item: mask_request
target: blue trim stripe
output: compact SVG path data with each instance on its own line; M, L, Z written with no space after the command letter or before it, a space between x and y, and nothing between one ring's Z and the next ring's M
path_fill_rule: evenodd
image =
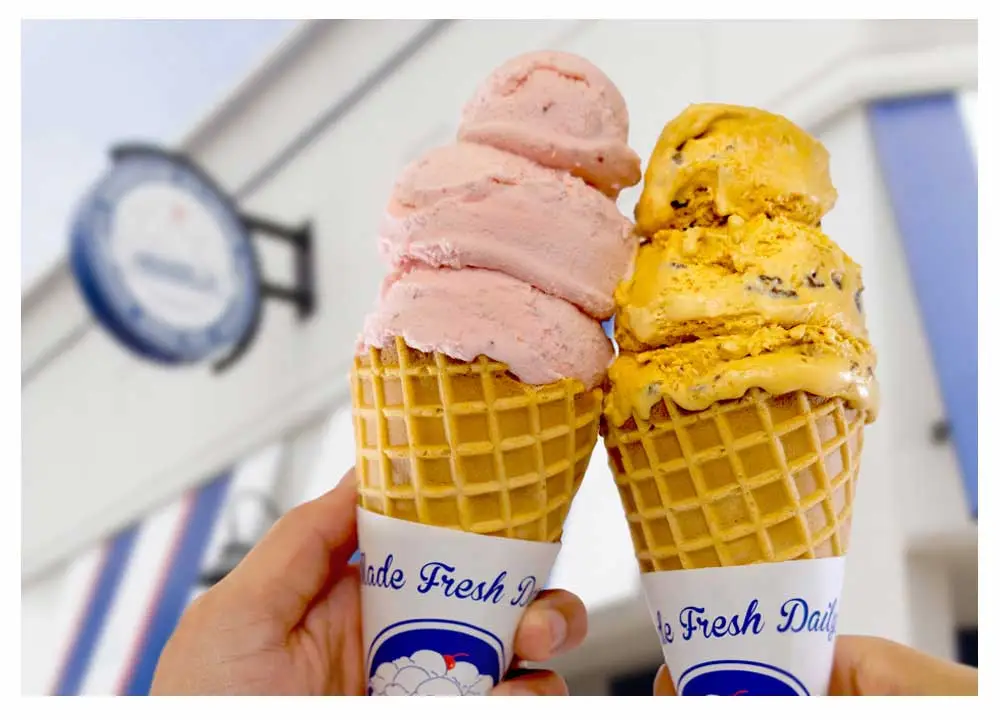
M955 94L892 99L875 103L868 109L877 152L897 221L932 352L971 512L978 516L978 184L977 167Z
M174 630L195 588L198 575L201 570L206 549L222 507L232 474L225 474L198 490L158 596L154 600L146 630L139 642L134 666L127 671L121 695L148 695L161 651Z
M103 559L77 633L56 684L54 695L65 696L78 695L100 638L107 621L113 600L121 583L138 534L136 526L119 532L105 547Z

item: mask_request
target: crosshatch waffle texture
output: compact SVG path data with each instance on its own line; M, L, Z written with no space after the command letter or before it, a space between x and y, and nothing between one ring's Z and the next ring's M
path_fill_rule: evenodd
M841 399L818 397L801 392L776 397L755 389L736 401L718 402L703 412L691 413L666 400L656 406L648 422L632 417L623 427L602 427L612 469L628 521L641 572L727 566L846 555L853 503L862 449L865 413L851 408Z
M424 353L410 348L398 337L394 345L356 357L351 375L356 443L359 504L367 510L395 518L486 535L550 542L559 541L571 502L582 481L597 439L603 395L601 388L586 390L580 381L569 379L538 386L522 383L509 373L506 365L481 356L473 362L458 361L440 353Z

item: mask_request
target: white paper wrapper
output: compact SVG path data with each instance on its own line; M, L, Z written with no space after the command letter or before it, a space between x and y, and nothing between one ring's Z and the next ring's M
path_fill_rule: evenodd
M670 672L679 695L826 695L832 664L839 601L843 580L845 557L832 558L718 568L658 572L643 574L644 591Z
M374 695L486 695L510 668L514 633L526 606L544 588L560 547L558 543L543 543L482 536L388 518L358 508L359 547L361 552L363 637L367 654L368 693Z

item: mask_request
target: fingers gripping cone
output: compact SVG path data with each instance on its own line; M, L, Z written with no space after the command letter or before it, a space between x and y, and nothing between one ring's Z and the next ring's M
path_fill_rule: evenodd
M541 590L554 562L568 509L585 473L597 437L602 396L601 389L587 390L575 379L535 387L518 381L503 365L483 357L472 363L460 362L441 354L415 351L398 338L394 345L357 357L351 374L357 454L360 541L362 550L363 620L371 694L485 694L498 682L511 664L514 631L526 605Z

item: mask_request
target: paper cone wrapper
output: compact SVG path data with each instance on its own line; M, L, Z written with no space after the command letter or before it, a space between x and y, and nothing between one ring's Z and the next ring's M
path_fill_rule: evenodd
M513 634L528 601L544 587L557 554L565 520L596 445L603 392L569 378L538 387L522 383L502 364L481 356L473 362L458 361L441 354L415 351L398 338L392 346L357 357L351 374L357 459L360 548L364 557L363 620L371 694L485 694L501 679L511 663Z
M559 550L559 544L482 536L389 518L358 508L358 524L361 555L363 639L367 654L368 695L485 695L500 681L512 663L514 634L526 606L544 588Z
M866 416L841 400L799 393L777 396L754 390L739 400L716 403L703 412L689 413L668 401L657 406L649 420L633 418L620 427L608 424L604 431L609 460L627 517L649 607L679 695L731 695L826 694L828 687L839 602Z

